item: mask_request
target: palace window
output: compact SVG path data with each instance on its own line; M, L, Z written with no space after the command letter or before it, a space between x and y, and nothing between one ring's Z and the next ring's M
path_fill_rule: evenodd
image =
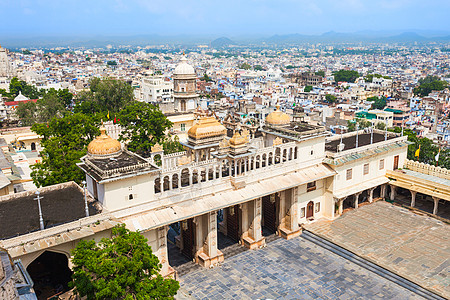
M301 207L300 216L302 218L306 217L305 216L305 207L303 207L302 209Z
M315 213L321 212L320 211L320 202L317 202L315 205Z
M380 170L384 169L384 159L381 159L379 163L379 168Z
M363 175L365 175L369 174L369 164L367 163L368 164L364 164L363 169Z
M128 198L129 200L133 200L134 196L133 198L133 194L129 194Z
M352 169L347 169L346 174L346 180L351 180L352 178Z
M312 191L316 189L316 181L312 181L314 182L307 183L307 192L308 192Z
M182 123L181 125L180 123L180 130L184 132L186 129L186 124Z

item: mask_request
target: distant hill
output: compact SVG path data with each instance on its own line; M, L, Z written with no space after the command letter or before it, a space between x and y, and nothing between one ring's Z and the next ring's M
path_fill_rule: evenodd
M230 39L226 37L221 37L212 41L210 44L212 48L221 48L226 47L230 45L234 45L237 44Z

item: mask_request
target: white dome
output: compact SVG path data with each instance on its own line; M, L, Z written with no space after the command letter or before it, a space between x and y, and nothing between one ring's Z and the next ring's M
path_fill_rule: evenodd
M19 95L17 95L14 99L14 101L22 101L29 100L29 98L25 97L27 96L22 95L21 91L19 91Z
M174 75L195 75L195 71L193 67L187 63L187 60L185 56L183 56L180 61L180 62L177 66L174 71Z

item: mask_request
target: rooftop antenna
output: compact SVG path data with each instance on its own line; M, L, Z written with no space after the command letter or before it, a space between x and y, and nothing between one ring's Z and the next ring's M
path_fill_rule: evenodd
M87 201L87 194L86 187L87 189L86 182L87 181L82 181L82 183L84 191L84 195L85 207L85 211L86 217L89 217L89 211Z
M34 193L38 196L33 200L37 200L38 204L39 212L40 230L44 230L45 229L44 226L43 217L42 215L41 204L40 200L44 198L40 196L40 192L38 191L37 191Z
M354 148L358 148L358 133L359 125L356 121L356 147Z

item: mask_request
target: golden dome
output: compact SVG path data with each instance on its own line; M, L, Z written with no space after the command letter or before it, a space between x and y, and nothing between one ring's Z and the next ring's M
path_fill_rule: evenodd
M270 125L285 125L290 123L290 119L289 115L279 110L280 106L281 105L277 105L275 111L269 114L266 118L266 123Z
M101 134L94 139L94 140L90 142L87 148L89 154L96 155L102 155L115 154L121 151L121 146L120 142L112 138L106 134L106 130L103 126L103 124L100 128L100 130Z
M188 137L195 139L201 139L214 137L226 135L227 129L213 117L205 117L199 119L188 131Z
M236 131L233 136L229 141L230 145L235 146L243 145L247 142L247 138Z

